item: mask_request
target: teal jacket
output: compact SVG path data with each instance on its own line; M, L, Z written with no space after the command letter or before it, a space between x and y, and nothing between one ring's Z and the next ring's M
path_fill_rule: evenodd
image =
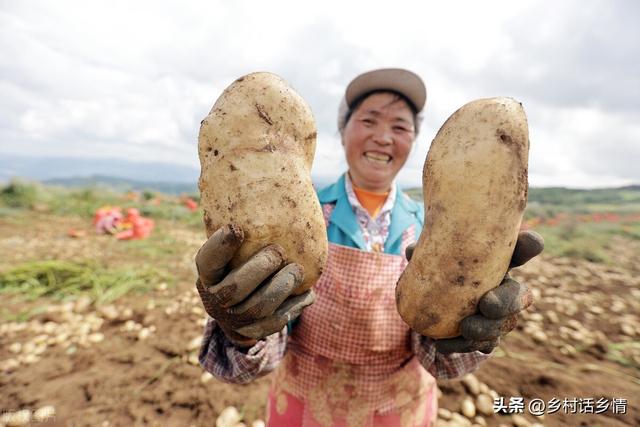
M345 187L345 175L343 174L337 182L317 192L319 200L322 205L329 204L336 204L331 215L327 229L328 238L329 242L341 245L364 250L364 242L361 230L354 212L349 202ZM385 243L384 252L388 254L401 255L402 234L411 226L415 224L415 235L417 240L421 232L424 222L424 211L423 204L412 200L397 187L396 199L392 209L389 235ZM290 335L300 319L299 317L286 324Z
M337 182L319 191L318 197L321 204L335 204L327 230L329 242L358 249L364 249L364 240L355 214L349 202L345 187L345 175L343 174ZM398 186L396 199L391 214L391 223L388 237L383 251L388 254L405 255L400 253L403 232L412 225L416 224L416 238L420 235L424 222L424 209L422 203L414 201L401 191Z

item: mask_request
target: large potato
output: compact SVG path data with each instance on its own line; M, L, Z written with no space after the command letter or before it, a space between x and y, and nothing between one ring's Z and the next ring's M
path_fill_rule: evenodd
M431 145L423 171L423 186L425 206L425 226L419 238L411 260L396 286L396 301L400 315L416 332L434 338L446 338L460 335L459 326L461 319L475 312L479 298L486 292L499 285L510 263L526 203L527 193L527 171L529 146L527 120L521 104L510 98L480 99L467 104L453 114L440 129Z
M199 136L199 155L201 166L199 185L206 229L208 236L226 223L234 223L243 228L245 240L230 266L235 268L268 244L277 243L285 250L289 262L296 262L304 268L304 281L294 293L298 294L308 289L319 279L326 261L328 246L322 211L311 182L311 168L315 152L316 136L315 122L309 106L284 80L274 74L262 72L247 75L238 79L226 89L218 99L207 117L202 121Z

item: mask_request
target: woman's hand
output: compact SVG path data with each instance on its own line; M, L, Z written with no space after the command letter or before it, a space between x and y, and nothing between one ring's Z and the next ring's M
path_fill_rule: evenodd
M227 224L215 232L200 249L196 257L196 264L199 276L196 285L206 312L215 319L229 340L236 346L246 347L254 345L256 341L281 330L291 320L296 318L304 308L314 302L315 294L310 290L298 296L290 295L303 280L303 269L297 264L285 264L286 255L280 245L269 245L258 252L238 268L230 271L227 265L241 245L245 237L240 227Z
M533 297L529 288L512 279L508 272L499 286L486 293L478 302L478 313L464 318L461 323L461 337L436 340L436 349L443 354L479 351L488 354L497 346L501 337L514 329L517 323L518 313L533 304ZM510 264L509 269L523 265L532 258L541 253L544 247L543 239L539 234L532 231L520 231ZM407 247L406 256L410 260L415 244Z

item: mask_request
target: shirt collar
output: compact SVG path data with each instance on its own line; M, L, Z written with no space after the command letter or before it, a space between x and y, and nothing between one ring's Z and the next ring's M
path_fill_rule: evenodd
M345 190L349 201L352 206L356 209L364 212L370 216L368 211L362 206L357 197L353 189L353 184L350 177L348 172L344 174L345 180ZM383 214L392 210L394 206L397 192L396 184L395 179L391 184L391 189L384 204L383 205L378 214L379 216Z

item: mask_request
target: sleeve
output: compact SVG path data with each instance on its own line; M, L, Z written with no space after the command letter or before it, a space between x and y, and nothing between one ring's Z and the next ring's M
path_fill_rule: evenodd
M284 355L287 338L287 332L286 327L280 332L271 335L257 342L254 346L247 349L241 349L230 343L214 319L208 318L199 355L199 361L201 366L217 378L227 383L246 384L274 370Z
M443 354L436 351L435 340L421 335L412 330L412 349L419 361L426 370L437 379L450 379L460 377L466 374L474 371L479 367L480 363L489 358L492 354L485 354L478 351L467 353L461 353Z

